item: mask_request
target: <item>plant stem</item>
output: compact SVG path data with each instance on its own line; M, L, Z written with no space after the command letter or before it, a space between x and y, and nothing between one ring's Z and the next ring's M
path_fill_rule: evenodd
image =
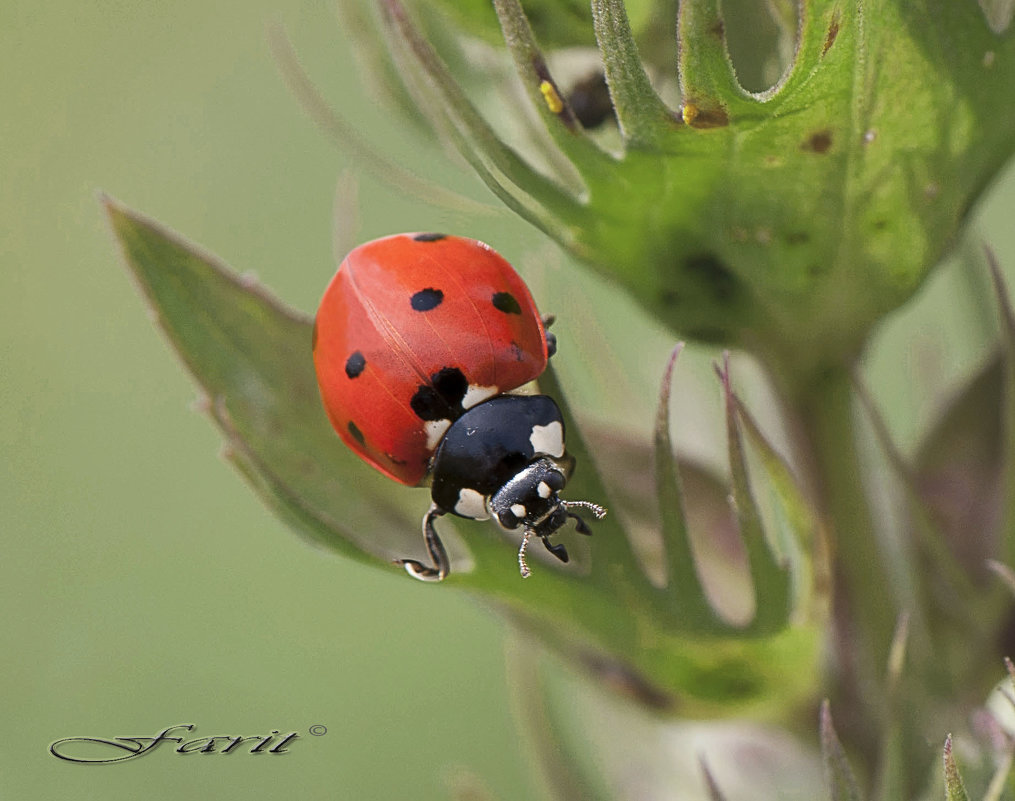
M831 366L815 374L811 381L794 385L795 392L784 394L804 479L827 532L833 556L835 582L833 623L834 627L835 686L829 690L837 707L836 719L844 739L861 750L871 766L885 703L884 681L893 631L899 612L891 575L874 523L862 472L849 367L846 363Z

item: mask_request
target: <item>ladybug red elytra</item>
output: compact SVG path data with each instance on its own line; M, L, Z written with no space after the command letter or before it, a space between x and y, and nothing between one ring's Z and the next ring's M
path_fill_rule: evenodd
M323 296L314 325L313 354L321 396L330 421L344 442L365 461L394 480L412 487L431 482L432 504L423 519L423 534L432 567L410 559L398 560L410 575L422 580L440 581L451 571L448 557L433 524L436 518L447 513L476 520L494 518L505 530L524 529L518 556L522 576L529 574L524 551L531 537L538 536L550 552L566 563L566 548L547 539L572 517L581 533L591 533L571 508L584 507L600 519L606 511L595 503L559 499L574 462L564 449L564 420L555 402L547 396L506 394L541 375L556 344L523 281L505 259L480 241L440 234L420 233L394 235L363 244L347 254Z

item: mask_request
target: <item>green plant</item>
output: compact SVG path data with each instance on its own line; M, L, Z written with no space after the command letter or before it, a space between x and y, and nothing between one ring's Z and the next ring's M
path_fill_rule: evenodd
M942 737L936 725L979 703L1000 679L1012 588L984 579L986 559L996 575L1015 583L1015 486L1015 322L999 267L988 258L1000 323L984 365L911 457L903 455L866 389L861 366L876 324L911 297L960 236L972 206L1015 147L1015 41L1006 4L807 0L771 3L769 46L743 49L754 69L735 74L729 52L731 10L708 0L592 1L591 6L510 0L483 3L419 2L411 12L395 0L379 0L379 27L390 53L368 31L372 18L350 1L342 8L382 89L415 120L423 116L457 148L496 195L583 265L625 290L652 319L692 341L749 353L764 370L788 436L778 449L746 407L726 357L717 366L725 414L730 493L745 568L736 575L745 613L735 620L712 591L701 554L713 532L692 531L688 521L706 516L718 528L730 522L721 481L673 454L670 421L671 384L680 384L679 345L665 368L651 442L600 432L552 367L539 383L562 404L580 468L568 488L573 497L608 499L614 510L570 569L543 568L533 581L520 582L502 537L480 525L448 543L457 568L447 582L484 598L521 629L629 697L675 718L760 720L807 737L821 696L820 741L832 798L915 798L940 781L927 740ZM298 532L343 555L390 570L391 557L415 550L417 508L339 446L320 408L310 357L310 322L148 220L106 200L112 226L166 333L207 394L209 412L228 440L230 458L268 504ZM509 144L462 87L469 59L441 13L449 11L476 41L503 36L537 121ZM554 73L554 48L595 44L617 124L586 131ZM559 797L606 797L577 761L551 765ZM989 765L968 777L994 799L1006 792L1013 741L998 726L998 770L988 786ZM879 497L901 499L909 515L894 531L879 519ZM946 797L965 798L948 738L944 753ZM560 723L530 707L527 717L552 749ZM704 754L702 787L716 799L726 790ZM348 139L371 164L377 158L354 133ZM878 475L870 465L871 442L886 467Z

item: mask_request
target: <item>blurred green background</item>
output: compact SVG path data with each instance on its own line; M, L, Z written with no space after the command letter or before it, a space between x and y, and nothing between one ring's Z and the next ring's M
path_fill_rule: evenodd
M448 778L463 767L479 775L501 799L530 797L534 784L507 706L500 623L471 599L341 561L308 548L275 520L217 454L220 439L207 420L189 409L195 390L156 332L122 266L95 197L100 189L184 234L243 271L251 271L291 305L311 312L335 265L331 247L336 178L351 164L300 111L268 53L266 24L282 22L326 96L385 150L445 184L487 200L479 182L406 133L367 98L328 3L286 0L163 4L102 0L87 4L5 0L0 17L0 405L3 656L0 667L8 734L0 753L2 797L52 799L262 798L282 792L299 799L448 798ZM168 725L195 723L195 736L266 734L274 729L302 734L286 756L181 756L167 749L124 764L86 767L59 762L47 752L50 742L68 736L151 736ZM468 218L443 212L361 177L359 240L401 230L448 230L486 239L514 260L545 241L504 213ZM954 309L955 269L941 274L907 320L930 333L951 374L966 372L968 349L956 345L973 313ZM881 350L874 366L891 417L911 440L917 421L933 412L898 365L912 350L903 338ZM996 187L979 223L1009 268L1015 263L1015 181ZM322 725L328 734L312 738L307 729ZM668 343L662 335L652 344L661 355Z
M322 88L349 119L363 121L391 153L421 152L365 98L328 2L129 2L59 3L7 0L0 11L0 336L2 342L0 528L3 534L0 684L9 739L0 750L0 797L50 799L264 798L280 793L299 799L447 798L447 776L465 765L504 798L524 797L531 788L506 703L500 625L467 597L354 565L312 550L274 519L220 457L218 435L206 418L189 409L196 391L152 325L122 265L95 196L99 189L162 221L244 271L252 271L289 303L311 312L336 266L331 252L336 178L349 163L304 116L280 77L267 45L266 24L283 23ZM50 742L67 736L148 736L180 722L196 724L195 736L300 731L287 756L178 755L167 749L124 764L86 767L61 762L47 753ZM462 222L361 180L362 238L407 229L462 229ZM501 240L526 229L505 215L488 217L472 235ZM481 198L484 190L462 172L456 180ZM314 724L328 727L323 737L306 734Z

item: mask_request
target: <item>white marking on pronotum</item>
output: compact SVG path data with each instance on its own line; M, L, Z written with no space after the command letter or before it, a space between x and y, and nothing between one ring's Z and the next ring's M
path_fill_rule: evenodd
M537 491L539 496L544 499L548 499L552 495L552 490L550 486L544 481L540 481L537 487Z
M526 510L525 505L518 503L511 505L510 509L513 514L520 519L524 518L526 515Z
M462 488L459 493L459 498L455 505L454 511L461 516L477 520L485 520L490 517L486 503L486 498L479 492L470 488Z
M442 420L424 421L424 429L427 439L427 449L432 451L437 447L446 432L451 425L451 421L447 419L440 419Z
M534 424L530 437L530 442L535 452L559 458L564 455L563 427L560 421L554 421L544 426Z
M495 386L482 386L470 384L461 402L463 409L469 409L487 399L499 394L499 388Z

